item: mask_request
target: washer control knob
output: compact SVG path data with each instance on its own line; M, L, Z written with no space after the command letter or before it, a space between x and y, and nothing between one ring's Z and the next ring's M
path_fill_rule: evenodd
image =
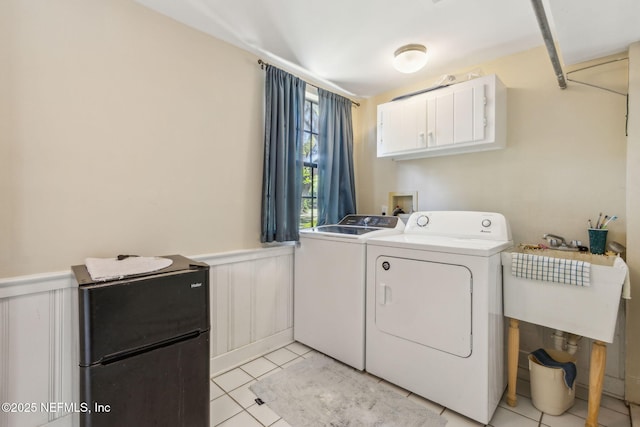
M429 219L427 216L423 215L422 215L417 218L416 223L419 227L424 227L429 223Z
M486 228L490 227L491 225L491 220L487 219L483 219L485 220L482 220L482 226Z

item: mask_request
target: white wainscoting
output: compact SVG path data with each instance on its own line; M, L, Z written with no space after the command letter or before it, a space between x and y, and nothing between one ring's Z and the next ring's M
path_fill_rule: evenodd
M70 271L0 279L0 403L10 402L18 412L0 411L0 427L72 426L78 418L71 416L73 402L77 399L77 371L78 355L77 332L77 285ZM275 247L189 257L211 265L210 285L211 311L211 374L220 372L293 341L293 246Z
M211 265L210 297L212 334L211 339L211 370L212 375L226 370L293 341L293 255L294 247L290 245L266 250L236 253L215 257L192 257Z
M72 315L77 315L77 307L74 311L75 283L69 271L0 280L0 402L14 404L9 409L17 412L0 411L0 426L15 427L48 425L69 413L62 408L59 412L55 405L43 406L55 402L72 402L72 383L75 377L74 363L77 346L73 329Z

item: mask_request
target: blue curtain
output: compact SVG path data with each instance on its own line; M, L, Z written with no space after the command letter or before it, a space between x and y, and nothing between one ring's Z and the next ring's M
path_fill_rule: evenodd
M319 180L318 185L318 225L336 223L346 215L356 213L355 186L353 160L353 137L351 103L349 99L322 89L318 89L319 101L319 116L318 165Z
M299 237L299 224L301 200L302 170L303 163L302 154L302 140L304 105L306 83L298 78L268 64L266 71L265 94L265 120L262 219L261 242L286 241L296 241Z

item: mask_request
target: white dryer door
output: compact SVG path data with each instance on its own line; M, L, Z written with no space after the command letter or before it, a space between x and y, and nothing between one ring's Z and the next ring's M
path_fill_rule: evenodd
M418 260L381 256L377 258L375 285L375 323L377 328L385 333L461 357L471 356L472 346L472 273L466 266Z

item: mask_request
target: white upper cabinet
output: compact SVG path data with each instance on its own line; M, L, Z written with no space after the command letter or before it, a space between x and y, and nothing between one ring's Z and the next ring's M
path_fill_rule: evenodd
M397 160L424 157L446 155L503 148L506 144L506 88L494 74L421 94L405 99L378 105L378 157L392 157Z

